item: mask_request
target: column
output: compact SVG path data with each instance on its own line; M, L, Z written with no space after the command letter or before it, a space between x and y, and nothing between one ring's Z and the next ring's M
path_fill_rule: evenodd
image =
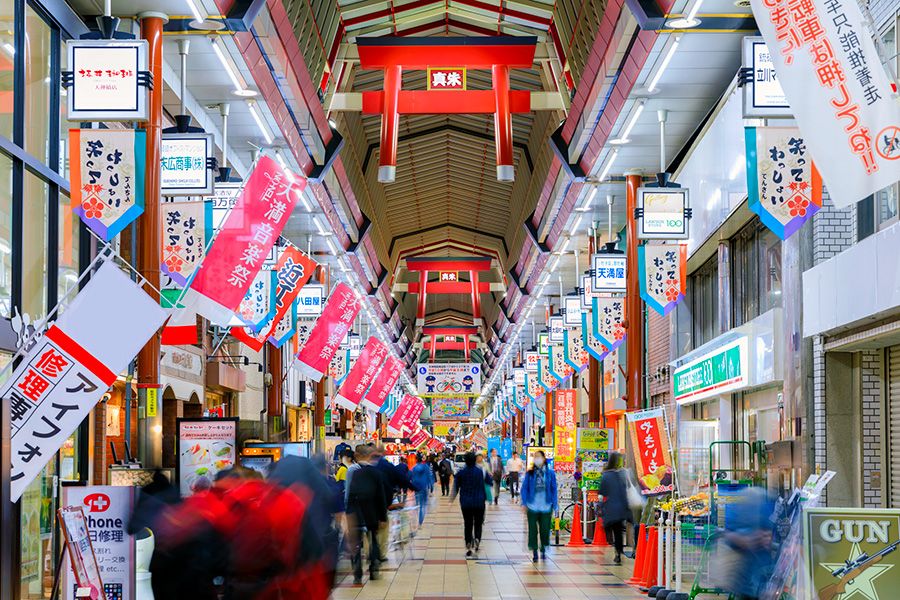
M497 181L514 181L512 118L510 106L510 86L509 67L505 65L492 65L492 78L495 97L495 111L494 115L497 173Z
M427 291L428 271L424 270L419 272L419 293L417 301L417 311L416 326L423 326L425 322L426 308ZM432 344L436 343L436 336L432 333Z
M267 388L266 396L267 404L267 417L268 423L269 441L275 441L272 435L285 429L282 418L283 408L283 387L282 350L279 348L269 347L267 354L267 371L271 374L272 382Z
M553 407L553 393L548 391L545 395L545 432L548 437L544 444L552 445L552 435L554 422Z
M314 440L314 447L317 452L322 452L324 448L325 407L325 388L327 379L323 378L321 381L314 384L315 389L314 412L314 430L313 434Z
M589 355L589 363L587 372L588 384L588 418L589 426L599 423L601 419L601 412L600 391L602 384L602 378L599 360Z
M628 410L635 410L643 408L643 369L644 335L643 303L640 297L639 274L637 255L638 240L637 233L637 224L633 214L637 203L637 191L642 183L641 173L629 172L626 176L627 257L626 318L626 396Z
M384 68L384 82L380 150L378 176L378 182L389 183L395 180L396 172L397 150L399 127L399 95L402 83L402 66L396 65Z
M469 335L465 334L463 337L464 351L464 355L465 361L469 361Z
M479 276L477 271L469 271L472 289L471 290L473 315L473 324L477 327L481 325L481 312L479 282Z

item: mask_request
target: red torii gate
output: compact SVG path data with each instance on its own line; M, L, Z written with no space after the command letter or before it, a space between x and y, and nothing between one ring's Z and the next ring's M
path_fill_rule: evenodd
M382 37L358 37L357 42L361 69L384 70L384 91L363 91L363 114L382 114L378 181L386 183L395 181L399 122L399 114L494 114L497 175L499 181L514 181L512 121L511 113L531 112L530 91L510 90L510 68L532 68L537 40L534 36L454 37L432 37L418 38L386 36ZM493 89L489 90L429 91L402 91L402 70L421 70L438 67L452 68L491 69Z
M419 281L415 288L418 295L416 324L420 326L424 325L427 294L435 283L442 282L428 282L429 272L454 272L469 271L470 282L451 282L455 285L439 286L433 289L440 289L440 293L467 293L471 294L473 310L473 325L480 325L481 317L481 307L480 294L482 290L479 280L479 272L490 270L492 259L487 257L449 258L418 257L411 257L406 259L407 270L419 273ZM445 335L459 335L460 331L447 331ZM424 327L423 332L427 329L435 329L431 327Z
M429 350L431 362L433 362L435 358L437 350L464 350L466 360L469 360L469 352L478 345L474 342L470 342L470 336L478 334L478 328L474 326L470 327L464 326L425 326L422 331L423 335L430 335L430 342L423 342L423 347ZM436 341L437 336L462 336L463 342Z

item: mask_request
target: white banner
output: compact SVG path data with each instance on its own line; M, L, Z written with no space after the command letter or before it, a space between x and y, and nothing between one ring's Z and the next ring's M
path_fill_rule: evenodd
M10 403L12 434L11 496L13 501L18 500L26 488L79 425L152 334L156 332L168 316L167 312L114 264L108 261L101 266L88 283L25 357L0 392L1 399Z
M481 367L474 363L419 363L417 369L417 379L418 395L422 397L443 397L478 396L481 392Z
M802 133L834 203L839 208L847 207L900 179L900 105L892 95L890 82L869 33L856 0L811 0L798 11L789 0L750 0L757 24L768 46L777 74Z

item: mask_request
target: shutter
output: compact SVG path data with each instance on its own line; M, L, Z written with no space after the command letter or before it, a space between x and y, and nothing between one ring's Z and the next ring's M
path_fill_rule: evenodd
M887 396L889 411L889 430L888 447L890 451L890 507L895 508L900 507L900 346L895 346L888 349L888 374L887 381L888 387Z

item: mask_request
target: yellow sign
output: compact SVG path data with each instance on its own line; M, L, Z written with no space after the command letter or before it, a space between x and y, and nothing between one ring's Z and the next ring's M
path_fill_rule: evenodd
M152 387L146 389L146 417L158 417L158 388Z
M578 428L577 433L577 446L578 450L608 451L613 444L614 436L614 429L596 428Z

